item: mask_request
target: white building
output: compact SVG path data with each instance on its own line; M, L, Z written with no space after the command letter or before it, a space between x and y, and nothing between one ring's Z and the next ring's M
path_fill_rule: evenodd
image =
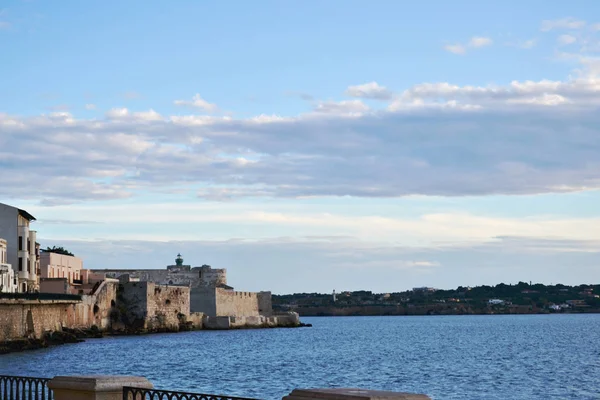
M36 220L33 216L24 210L4 204L0 204L0 236L6 240L7 258L7 264L11 265L17 280L17 292L32 292L38 290L39 280L37 268L36 239L36 232L30 229L30 222Z
M501 305L505 304L505 301L500 299L489 299L488 302L489 305Z
M16 291L17 287L17 283L14 276L14 272L11 265L7 261L7 243L5 239L0 238L0 293L12 293Z

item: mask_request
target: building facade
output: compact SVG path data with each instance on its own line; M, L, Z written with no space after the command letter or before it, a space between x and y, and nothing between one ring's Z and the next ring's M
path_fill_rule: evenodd
M7 264L11 264L17 283L17 292L36 292L39 288L39 278L37 265L36 242L36 231L30 230L30 223L36 219L26 211L12 206L0 203L0 236L6 240Z
M12 267L8 262L7 255L7 240L0 238L0 293L14 293L17 289L17 284Z
M66 278L68 283L71 284L81 283L82 277L83 262L81 258L73 256L65 255L46 251L42 251L40 255L40 273L41 278Z

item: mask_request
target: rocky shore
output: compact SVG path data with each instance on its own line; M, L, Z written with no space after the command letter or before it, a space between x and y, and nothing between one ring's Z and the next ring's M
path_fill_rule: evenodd
M72 343L79 343L88 339L101 338L107 336L125 336L140 335L160 333L175 333L187 331L201 330L196 328L191 324L181 324L179 329L163 328L150 329L136 328L129 328L104 331L100 330L96 325L88 329L74 329L64 328L60 331L46 332L42 338L22 338L0 342L0 355L5 354L39 349ZM276 326L233 326L226 329L251 329L284 328L312 327L312 324L300 323L296 325L291 324ZM206 330L217 330L222 329L217 327L212 328L205 327Z
M48 332L41 338L23 338L7 341L0 342L0 354L4 354L23 351L32 350L71 343L78 343L82 342L87 338L96 338L103 337L103 334L96 326L89 329L74 329L76 330L66 329L59 331Z

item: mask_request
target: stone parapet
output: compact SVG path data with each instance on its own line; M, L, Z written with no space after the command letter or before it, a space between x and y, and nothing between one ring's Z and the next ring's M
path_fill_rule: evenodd
M331 389L296 389L287 396L283 397L283 400L430 400L430 397L422 394L416 394L397 392L369 390L350 388L335 388Z
M54 400L123 400L123 387L127 386L139 388L152 389L153 385L146 378L131 376L107 376L100 375L96 376L58 376L54 378L48 383L48 387L54 392Z

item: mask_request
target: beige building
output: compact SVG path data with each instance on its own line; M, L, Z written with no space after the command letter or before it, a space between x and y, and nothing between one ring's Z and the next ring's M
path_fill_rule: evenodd
M6 244L7 264L10 264L14 272L18 287L17 292L33 292L39 290L39 278L37 266L36 241L36 231L30 230L30 222L35 221L34 217L26 211L12 206L0 203L0 236L6 240Z
M42 251L40 255L40 262L41 278L66 278L69 284L81 284L82 278L83 260L78 257L60 254L46 251Z
M17 283L14 276L14 272L11 265L8 264L7 251L7 241L1 238L0 239L0 293L11 293L16 292L17 288Z

